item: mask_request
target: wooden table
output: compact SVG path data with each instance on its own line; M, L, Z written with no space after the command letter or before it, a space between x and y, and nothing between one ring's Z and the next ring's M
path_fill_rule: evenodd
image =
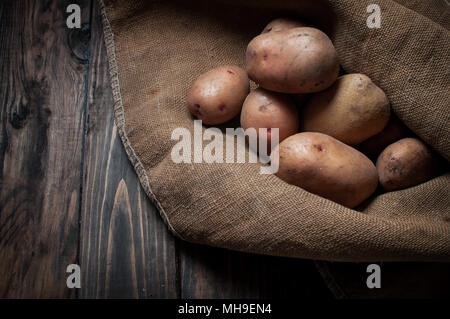
M181 242L171 235L143 191L122 146L113 120L112 97L107 75L107 63L98 6L96 0L63 1L1 0L0 5L0 94L1 112L0 137L0 297L17 298L106 298L110 297L149 298L206 298L289 297L298 299L308 297L332 298L312 261L280 258L239 253ZM66 7L73 2L81 5L82 29L69 29L66 25ZM81 289L68 289L66 268L70 263L81 266Z

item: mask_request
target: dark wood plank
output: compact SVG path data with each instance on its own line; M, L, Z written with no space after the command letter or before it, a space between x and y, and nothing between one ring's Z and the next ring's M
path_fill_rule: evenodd
M450 298L450 268L448 263L392 262L381 262L377 263L380 267L381 275L381 289L369 289L367 286L367 278L371 273L367 273L367 267L372 263L319 262L318 265L325 274L333 278L333 290L338 298L361 299L446 299Z
M242 253L182 242L180 248L181 298L188 298L320 298L331 298L332 296L315 267L312 261Z
M154 207L146 196L127 157L113 120L113 100L108 77L107 60L97 2L95 1L93 11L91 60L89 66L89 85L88 96L89 100L88 119L84 168L83 197L81 233L81 265L83 276L80 298L105 298L109 297L144 298L177 298L176 275L176 258L174 238L170 235Z
M47 297L55 298L75 297L75 290L66 288L66 268L68 264L77 263L79 228L80 187L85 94L85 77L87 69L84 58L88 37L84 30L69 30L65 24L65 11L67 3L63 1L17 1L0 1L0 99L1 103L0 146L0 298L28 297L32 298ZM90 0L77 1L83 10L82 23L88 23Z

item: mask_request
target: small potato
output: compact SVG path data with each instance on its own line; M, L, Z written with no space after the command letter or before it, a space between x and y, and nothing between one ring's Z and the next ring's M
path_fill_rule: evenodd
M287 18L278 18L274 20L273 20L265 27L261 33L261 34L271 32L276 32L285 30L297 27L305 27L308 25L306 24L301 22L293 19Z
M305 132L288 137L275 148L270 156L274 166L278 160L279 169L276 175L286 182L300 187L310 192L334 201L347 207L352 208L360 204L374 192L377 187L378 181L377 171L373 163L364 154L326 134Z
M337 80L330 88L311 97L301 112L301 122L300 131L320 132L331 136L349 145L355 145L360 143L383 130L387 124L390 116L390 105L386 94L365 75L361 74L350 74L339 77Z
M204 124L211 125L221 124L230 120L241 112L242 105L249 91L249 81L246 72L237 66L220 66L201 75L193 84L188 93L187 101L189 110L194 116L203 121Z
M298 110L289 96L265 90L266 89L258 88L248 95L244 102L241 114L241 127L245 130L248 128L255 128L258 134L258 139L260 139L259 132L259 128L267 128L267 150L272 150L270 149L277 144L271 146L271 129L275 128L279 128L279 140L280 142L289 136L298 132L299 121L298 118Z
M416 138L404 138L388 146L380 155L377 160L376 165L379 177L379 182L386 191L391 191L398 190L414 186L427 181L436 174L438 161L437 157L423 142Z
M381 152L389 145L409 135L409 129L392 113L386 127L378 134L370 138L358 145L357 149L370 158L376 159Z
M253 39L248 45L246 53L246 69L250 79L266 89L282 93L309 93L321 91L330 86L338 78L339 66L336 51L331 41L326 34L317 29L308 27L298 27L276 32L269 32L261 34Z

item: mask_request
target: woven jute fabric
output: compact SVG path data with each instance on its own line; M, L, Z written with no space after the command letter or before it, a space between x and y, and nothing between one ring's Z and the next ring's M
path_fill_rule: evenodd
M260 175L260 163L173 163L171 149L178 141L170 139L173 130L181 127L193 131L193 119L187 109L186 97L189 87L200 74L219 65L234 64L244 67L246 45L272 18L294 15L320 27L330 35L345 71L366 74L388 94L393 110L408 127L446 159L450 160L449 127L449 62L450 42L448 9L445 1L406 1L376 0L381 9L381 29L367 28L367 7L373 0L287 1L252 0L248 1L137 1L116 0L101 2L101 7L114 101L116 125L128 155L148 196L153 200L171 231L184 240L236 250L273 255L336 261L450 261L450 174L446 173L418 186L373 197L356 211L287 184L273 175ZM227 125L236 126L236 120Z

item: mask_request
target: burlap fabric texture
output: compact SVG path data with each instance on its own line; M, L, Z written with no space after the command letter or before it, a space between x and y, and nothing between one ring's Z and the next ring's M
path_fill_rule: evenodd
M114 101L116 123L126 151L148 196L154 201L167 225L176 236L188 241L242 251L274 255L336 261L450 261L450 177L447 173L418 186L373 197L360 210L352 210L283 182L275 176L259 174L259 163L175 164L170 157L171 150L176 141L170 139L174 128L183 127L193 131L193 119L186 108L186 96L191 83L202 73L223 63L244 66L246 45L272 18L289 15L302 17L328 32L338 52L341 64L348 73L365 73L388 94L393 110L406 125L446 159L450 160L449 127L449 63L450 42L448 10L443 10L441 1L406 1L376 0L381 9L381 29L371 29L366 26L367 6L374 1L332 0L321 3L317 1L138 1L116 0L101 2L104 29Z

